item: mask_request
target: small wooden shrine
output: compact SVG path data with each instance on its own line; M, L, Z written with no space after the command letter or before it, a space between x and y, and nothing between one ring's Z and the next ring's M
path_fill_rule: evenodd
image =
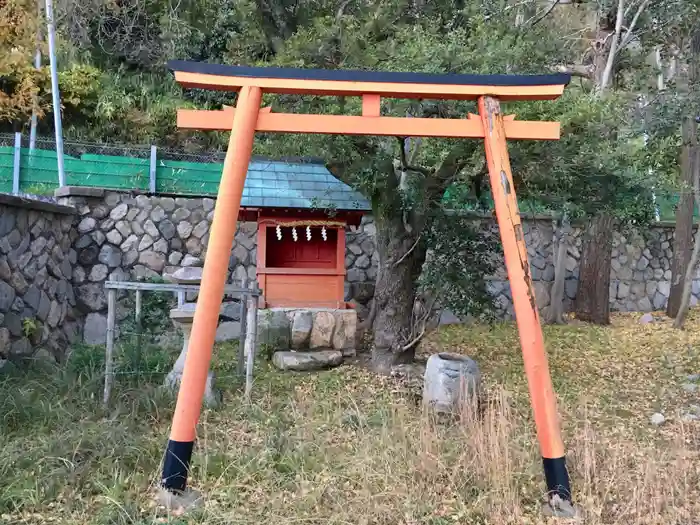
M256 160L250 163L238 220L257 222L257 275L258 283L263 292L260 308L277 307L346 308L344 288L345 280L345 231L347 226L359 225L363 214L369 212L369 204L361 195L331 175L323 164Z

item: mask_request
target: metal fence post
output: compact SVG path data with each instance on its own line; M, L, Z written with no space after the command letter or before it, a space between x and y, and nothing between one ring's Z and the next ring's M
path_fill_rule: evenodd
M14 195L18 195L20 190L20 173L21 151L21 142L22 136L20 132L15 133L14 153L13 176L13 181L12 192Z
M237 373L241 381L245 376L245 359L244 352L247 329L247 306L249 297L249 293L244 292L240 296L240 303L239 318L240 327L239 344L237 358ZM249 289L247 277L244 277L241 283L241 289Z
M149 179L149 190L151 194L156 194L156 175L157 153L157 149L155 145L151 145L150 156Z

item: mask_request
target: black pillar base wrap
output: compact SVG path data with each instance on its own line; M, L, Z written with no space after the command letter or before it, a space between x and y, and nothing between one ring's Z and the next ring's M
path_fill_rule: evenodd
M186 487L189 467L193 449L194 442L181 442L169 439L163 466L162 485L165 489L176 493L184 491Z
M551 496L555 494L566 501L571 501L571 489L568 471L567 472L565 457L563 456L559 458L543 458L543 463L548 495Z

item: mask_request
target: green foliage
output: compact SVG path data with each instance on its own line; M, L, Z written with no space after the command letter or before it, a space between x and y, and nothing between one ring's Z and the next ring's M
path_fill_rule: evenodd
M166 292L142 291L141 300L141 326L137 327L135 319L135 293L131 292L124 301L124 307L129 313L126 319L121 323L125 330L132 333L139 331L143 334L151 336L156 336L173 330L172 322L170 319L170 310L176 306L177 302L172 293ZM161 278L157 278L150 278L145 282L158 283L166 282Z
M22 332L24 336L31 339L36 332L37 328L36 320L32 318L24 318L22 321Z
M494 310L491 297L488 292L484 276L493 275L496 269L496 261L494 255L501 249L498 241L492 236L483 234L477 221L454 214L437 213L433 219L431 227L426 231L426 242L431 248L422 272L419 283L422 291L429 297L436 298L440 305L463 317L470 316L491 319Z

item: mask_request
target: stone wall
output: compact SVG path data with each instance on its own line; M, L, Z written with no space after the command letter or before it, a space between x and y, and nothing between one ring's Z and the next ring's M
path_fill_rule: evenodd
M672 224L661 223L644 232L634 231L626 233L615 232L613 240L610 292L611 309L615 311L648 311L664 309L670 292L672 246L674 233ZM537 304L542 309L550 304L550 294L554 278L553 243L553 228L551 220L531 219L523 221L523 225L532 275L535 282ZM565 300L567 309L571 306L578 290L579 265L584 230L581 226L573 228L573 239L568 249L566 265ZM489 287L496 300L496 304L505 317L513 317L512 300L504 266L499 255L500 266L495 275L490 277ZM700 296L700 270L695 275L691 305L696 305ZM498 236L498 229L494 222L483 220L482 228Z
M673 224L661 223L644 232L615 233L612 252L610 293L611 309L617 311L648 311L664 309L670 292L671 264L673 237ZM377 256L373 239L376 230L371 218L366 218L358 230L347 234L346 265L348 269L348 298L360 299L364 305L372 295L372 281L376 275ZM543 308L550 304L550 294L554 278L553 241L553 227L551 219L525 218L523 226L538 305ZM579 265L584 229L580 226L573 228L572 239L568 250L566 268L565 297L566 307L570 309L578 289ZM501 253L494 255L498 263L498 268L494 275L488 277L488 287L502 316L508 318L513 316L512 298ZM475 219L476 226L498 238L498 227L493 219ZM700 268L695 276L691 305L696 305L700 299Z
M7 358L40 358L61 359L69 344L79 339L82 316L77 309L72 282L72 270L77 261L77 252L71 247L76 238L74 227L76 218L74 209L45 202L40 202L0 193L0 364L4 364Z
M156 277L166 278L181 267L201 266L206 253L215 200L208 198L180 198L138 195L92 188L68 187L57 192L58 201L62 204L74 207L78 214L74 247L77 254L77 262L72 269L72 280L78 305L86 315L84 339L86 343L97 344L104 342L106 327L106 296L104 290L104 280L135 280ZM253 223L240 223L236 235L237 243L232 251L229 264L229 279L255 279L257 225ZM118 309L118 318L128 313Z
M180 198L140 195L90 188L63 188L57 195L58 203L75 208L77 215L71 236L74 253L70 279L74 288L77 307L86 317L85 341L93 343L102 342L106 327L106 298L103 286L105 280L135 279L170 275L180 267L201 265L205 255L215 201L209 198ZM615 234L612 258L611 309L647 311L664 308L670 289L670 263L673 229L671 224L660 224L641 234ZM361 319L366 314L373 296L378 263L375 239L376 230L372 217L365 217L359 227L349 227L346 232L346 300L355 302ZM553 232L551 220L528 218L523 223L539 307L548 306L554 276L552 249ZM255 279L257 224L241 223L238 228L229 264L229 279ZM578 286L578 270L583 230L575 227L567 257L566 300L569 307L575 297ZM503 316L512 317L512 301L501 254L494 254L501 266L489 280L489 287ZM479 227L493 235L499 235L493 218L475 219ZM697 303L700 293L700 273L693 287L693 304Z

